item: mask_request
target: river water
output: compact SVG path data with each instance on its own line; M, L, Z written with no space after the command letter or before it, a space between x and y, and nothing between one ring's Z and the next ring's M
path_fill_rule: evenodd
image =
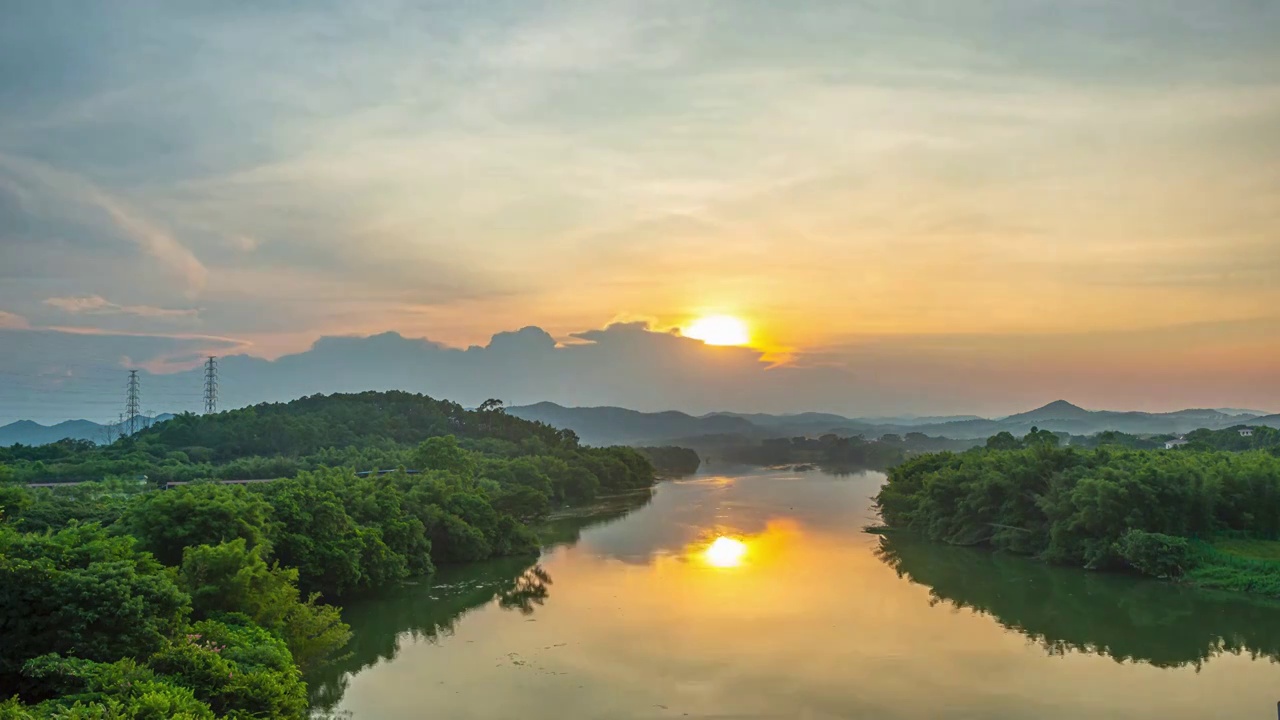
M869 500L885 477L878 473L749 471L664 482L640 506L558 523L548 529L543 556L444 569L428 581L349 606L344 614L355 632L350 659L313 683L317 706L330 715L361 720L516 718L523 720L645 718L1143 718L1276 718L1280 682L1280 605L1144 580L1043 566L1025 559L867 534L861 528L875 521Z

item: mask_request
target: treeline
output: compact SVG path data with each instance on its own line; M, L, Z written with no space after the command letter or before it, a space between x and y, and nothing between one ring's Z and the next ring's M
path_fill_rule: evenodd
M886 469L901 462L912 454L947 449L960 449L972 446L974 442L930 437L921 433L910 433L905 436L890 434L874 440L868 440L860 436L844 437L826 433L818 438L800 437L767 439L760 441L721 442L715 451L715 458L735 463L765 466L812 464L830 468L845 468Z
M688 475L696 473L701 464L701 459L696 451L690 448L671 446L641 447L635 448L650 461L657 472L667 475Z
M1247 435L1241 433L1242 428L1218 430L1199 429L1186 434L1184 438L1189 443L1181 447L1179 451L1195 451L1214 450L1233 451L1264 450L1276 455L1280 455L1280 429L1265 426L1249 427Z
M875 500L882 519L889 527L913 530L931 539L962 545L982 545L1090 569L1127 569L1159 577L1187 577L1207 585L1280 594L1280 565L1233 560L1215 552L1208 542L1224 534L1272 540L1280 533L1280 458L1266 452L1176 452L1131 450L1106 446L1095 449L1061 448L1055 434L1036 430L1007 449L1007 438L993 438L988 447L957 454L943 453L919 456L893 468Z
M580 447L574 433L510 416L496 400L470 412L455 403L409 393L394 391L311 396L286 403L271 403L209 415L183 414L102 447L87 441L67 440L49 445L0 447L0 464L8 465L19 482L99 480L107 476L134 476L146 473L151 480L184 481L206 477L229 479L276 477L298 471L338 465L360 467L366 462L393 468L424 439L451 435L478 452L510 456L550 454Z
M571 504L590 500L598 492L647 487L652 481L653 467L642 455L625 448L592 448L581 446L573 432L507 415L498 401L491 401L471 412L454 403L402 392L370 392L351 395L314 396L281 404L268 404L210 415L181 415L106 446L71 440L44 446L15 446L0 449L0 479L23 483L93 481L109 478L144 478L152 485L208 479L274 479L338 466L366 470L405 468L421 469L417 446L426 439L450 436L479 458L481 477L501 484L512 476L546 496L549 503Z
M1163 449L1167 441L1182 438L1188 443L1177 448L1178 452L1193 452L1217 450L1240 452L1250 450L1263 450L1280 455L1280 430L1264 426L1238 426L1222 430L1199 429L1182 436L1165 434L1155 435L1137 435L1116 431L1106 431L1090 435L1072 435L1062 432L1054 432L1063 445L1089 449L1101 447L1119 447L1148 450ZM1022 446L1020 440L1006 431L988 440L988 446L1003 449L1013 449ZM1242 434L1241 430L1247 430L1248 434Z
M263 463L321 458L337 463L358 454L393 469L389 472L357 474L351 467L317 466L274 481L240 486L200 482L161 491L127 477L57 489L29 489L17 482L0 483L0 688L18 695L0 706L1 718L114 718L306 717L308 704L302 672L322 666L338 655L351 634L330 602L431 572L436 565L536 553L537 541L521 520L546 514L552 504L589 502L599 492L647 486L653 482L654 468L643 455L627 448L581 448L573 436L507 416L492 403L481 413L451 414L453 405L401 393L330 397L336 408L315 398L221 415L179 418L176 432L160 427L102 449L87 445L12 450L7 457L43 452L56 462L117 462L135 455L154 460L160 452L178 465L231 465L248 459L197 443L239 438L238 451L311 452L311 456L281 455L259 458ZM238 429L239 421L261 431L282 427L283 436L259 438ZM361 424L373 420L395 441L380 441ZM320 446L329 441L371 443L369 449ZM352 432L345 436L315 417L332 419ZM284 422L261 424L263 415L283 417ZM425 432L430 436L415 445L406 444ZM465 437L441 433L451 427Z

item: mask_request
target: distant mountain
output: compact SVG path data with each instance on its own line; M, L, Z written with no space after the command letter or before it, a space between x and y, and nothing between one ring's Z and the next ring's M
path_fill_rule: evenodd
M976 420L983 420L982 416L972 415L955 415L953 416L886 416L858 418L859 422L871 425L890 425L910 427Z
M663 440L678 437L709 434L750 434L759 429L746 419L727 415L714 415L701 418L674 411L646 413L615 407L567 408L553 403L543 402L532 405L507 408L507 413L523 419L543 422L556 427L573 429L584 443L593 445L626 444L635 445L656 444Z
M1050 420L1078 420L1087 418L1094 413L1064 400L1057 400L1034 410L1009 416L1003 419L1004 422L1030 422Z
M818 432L839 428L843 430L860 427L869 429L881 426L916 426L968 420L981 420L981 416L969 415L922 417L909 416L865 417L852 418L835 414L812 412L789 414L774 414L756 413L748 414L721 412L708 414L702 417L733 417L745 419L759 427L768 428L791 428L805 431Z
M508 409L514 415L574 430L587 444L660 444L677 440L686 443L733 435L751 438L803 435L812 437L828 433L875 438L885 434L923 433L930 436L957 439L984 439L1003 431L1024 436L1033 427L1078 435L1090 435L1107 430L1146 435L1181 434L1198 428L1221 429L1248 423L1280 425L1280 414L1259 420L1253 415L1235 414L1209 409L1191 409L1168 413L1091 411L1061 399L1030 411L996 419L963 416L940 418L852 418L820 412L789 415L718 413L697 417L677 412L645 413L613 407L573 408L547 403Z
M832 426L854 422L851 418L827 413L810 412L793 414L737 413L723 412L718 412L701 416L705 419L710 418L723 417L743 419L757 426L764 427L787 427L817 425L823 425Z
M919 433L958 440L983 439L1004 431L1023 436L1033 427L1078 435L1089 435L1110 430L1142 435L1176 435L1200 428L1223 429L1246 424L1280 427L1280 414L1262 416L1229 410L1189 409L1166 413L1099 411L1085 409L1062 399L1032 410L994 420L975 416L851 418L835 414L814 412L783 415L720 412L697 416L675 411L641 412L618 407L567 407L550 402L508 407L507 412L514 416L574 430L586 444L662 445L678 441L687 443L734 438L757 439L796 436L815 437L829 433L877 438L885 434ZM0 446L15 444L45 444L69 437L102 443L107 437L107 425L74 419L50 427L24 420L0 427ZM173 417L166 413L157 417L155 423Z
M86 440L101 444L116 434L114 425L103 424L81 419L64 421L50 426L43 425L29 420L21 420L0 427L0 448L16 444L31 445L41 445L53 443L65 439ZM152 418L138 417L139 424L162 422L175 416L167 413Z

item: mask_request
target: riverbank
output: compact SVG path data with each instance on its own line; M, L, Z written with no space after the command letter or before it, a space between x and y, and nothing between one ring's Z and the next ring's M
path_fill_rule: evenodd
M1095 570L1123 571L1215 589L1280 596L1280 544L1273 541L1280 532L1280 458L1261 452L1218 452L1172 453L1107 447L1091 450L1056 447L1051 437L1030 437L1023 448L1003 450L981 448L959 454L941 453L914 458L892 469L874 501L886 527L911 531L933 541L1003 550L1049 563Z

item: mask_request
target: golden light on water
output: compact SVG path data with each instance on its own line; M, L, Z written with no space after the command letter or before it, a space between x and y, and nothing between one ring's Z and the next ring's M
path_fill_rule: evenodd
M750 340L750 333L747 324L742 320L736 317L728 315L711 315L696 319L681 333L686 337L700 340L709 345L731 346L748 344Z
M747 553L747 545L742 541L728 537L722 536L715 539L703 552L703 556L707 563L715 567L727 568L740 566Z

